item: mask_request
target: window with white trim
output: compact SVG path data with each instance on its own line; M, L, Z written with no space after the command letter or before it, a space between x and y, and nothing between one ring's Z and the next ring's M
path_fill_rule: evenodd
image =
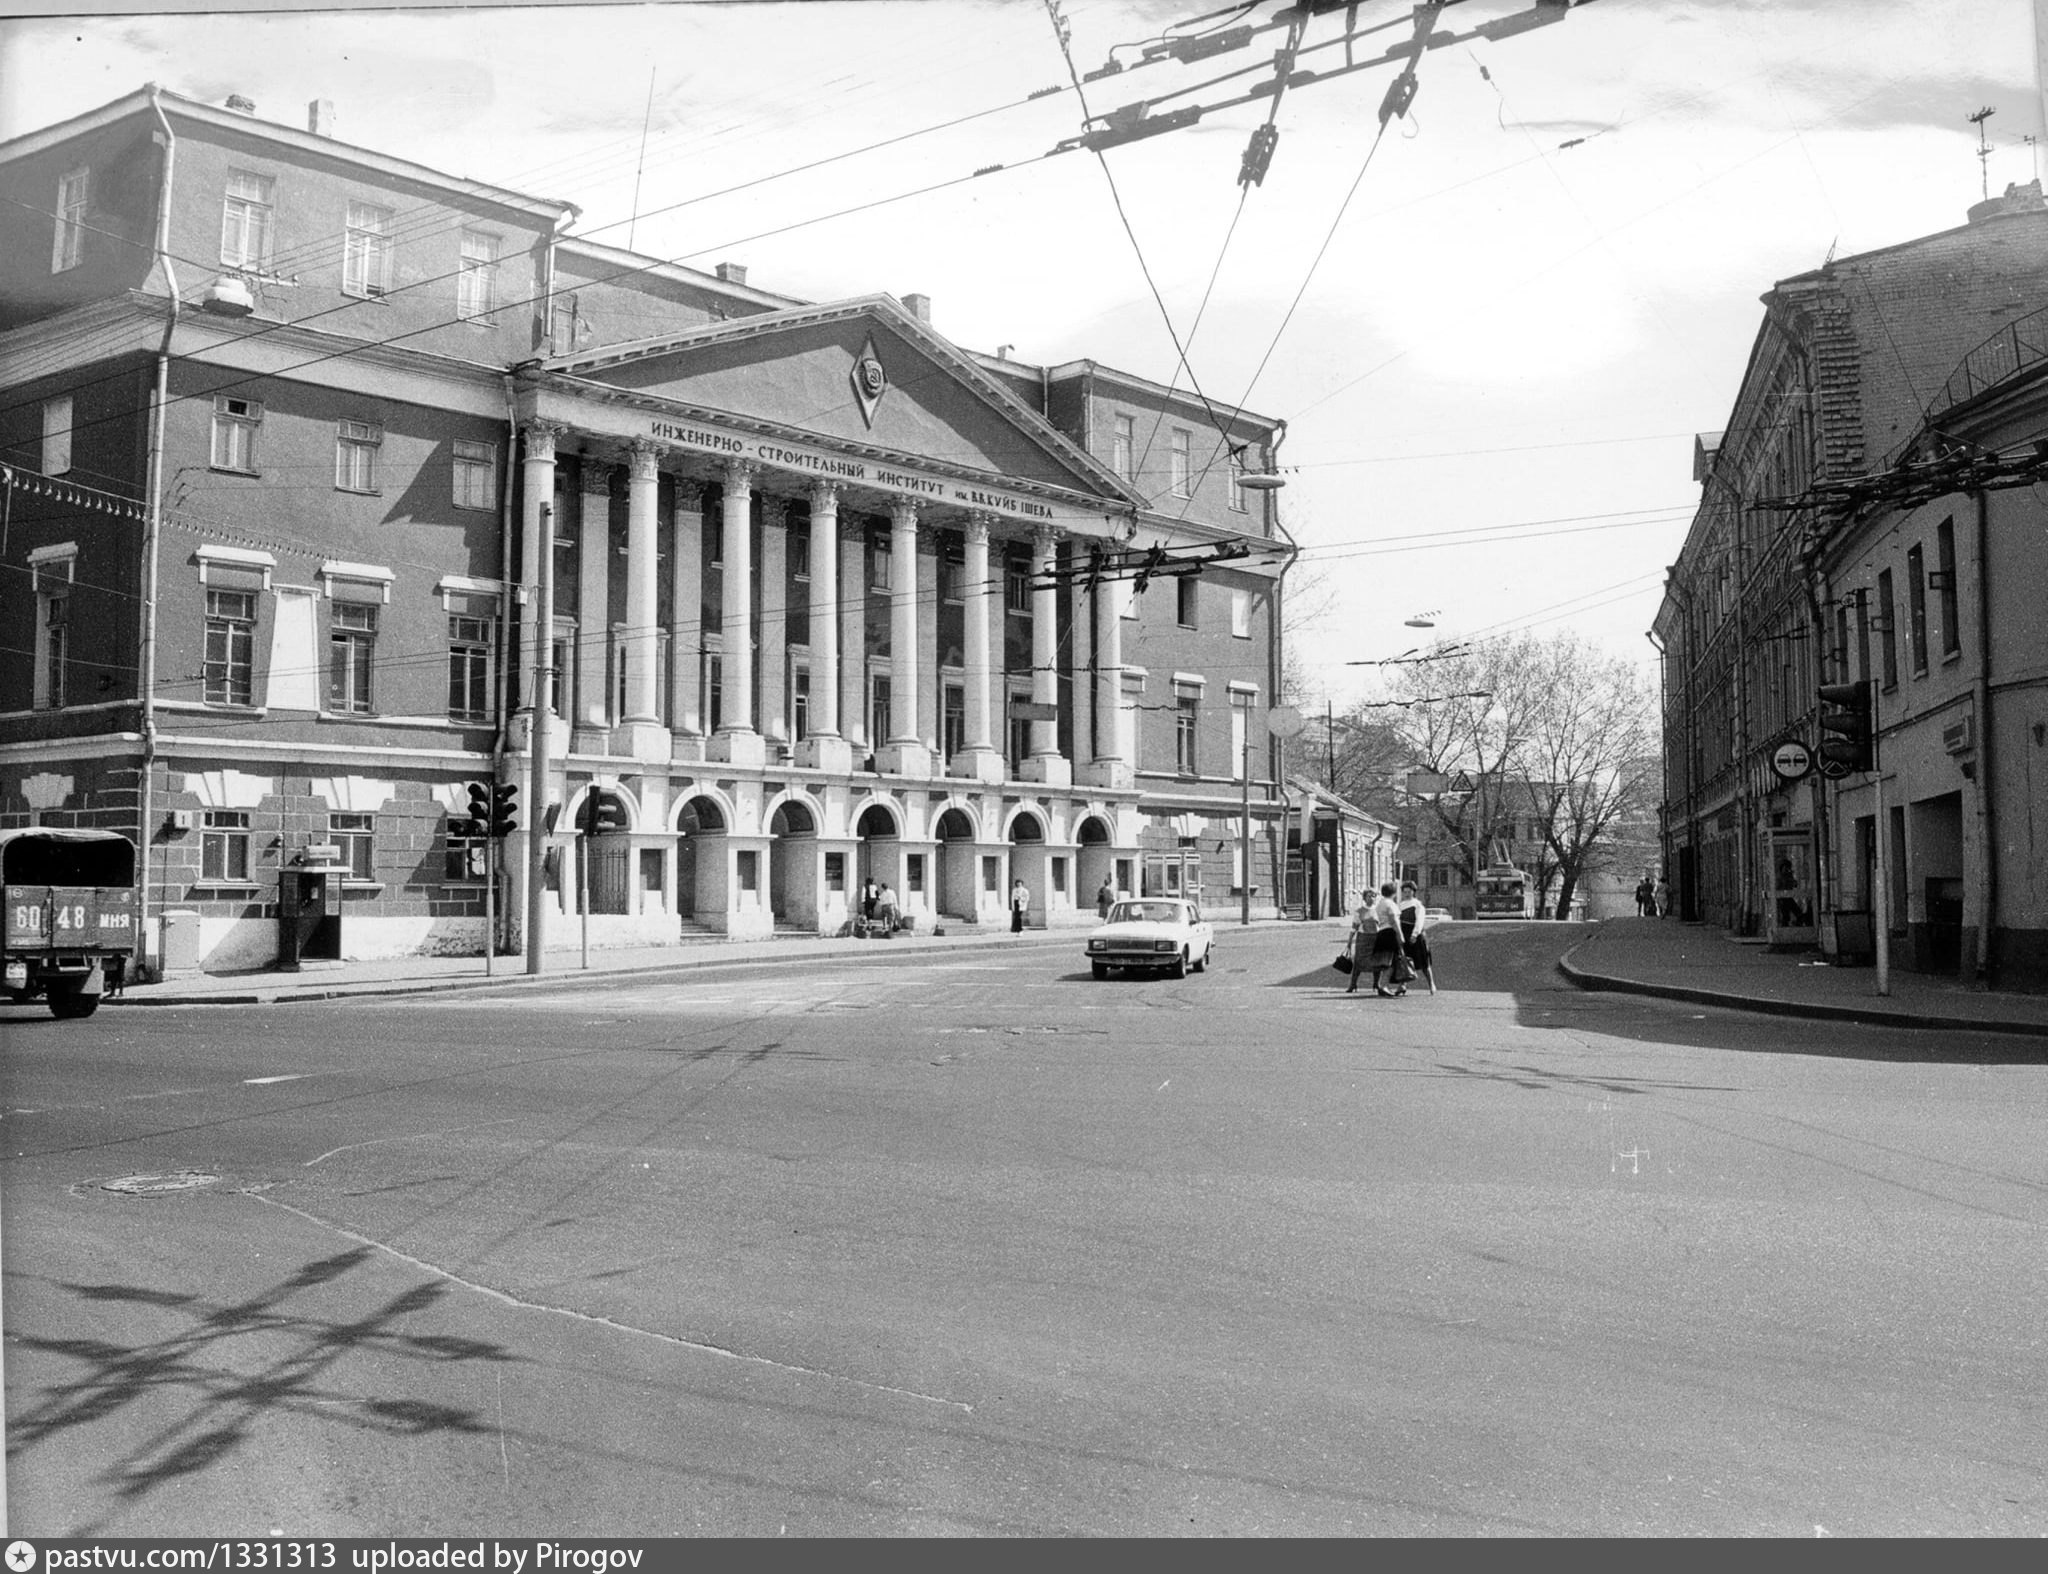
M1134 437L1134 419L1128 415L1116 415L1113 421L1111 448L1111 467L1115 474L1127 480L1133 477Z
M371 813L348 811L330 811L328 818L327 840L340 849L340 862L347 866L347 878L364 881L374 880L373 830L375 818Z
M42 407L41 473L46 476L62 475L73 469L72 438L74 414L73 398L67 395L44 401Z
M339 713L366 714L372 710L372 683L378 608L372 604L332 603L330 630L328 710Z
M464 320L487 318L497 308L497 276L501 236L483 231L464 228L460 240L457 315Z
M344 294L373 299L389 294L392 245L390 230L393 214L391 209L366 203L351 202L347 204L342 287Z
M1231 632L1234 638L1251 638L1251 596L1249 591L1244 589L1232 589L1231 594Z
M83 258L90 189L89 169L81 168L59 176L51 269L54 274L79 266Z
M1245 776L1245 756L1248 737L1249 699L1241 695L1233 695L1230 708L1231 728L1231 779L1243 780Z
M255 474L254 441L262 419L263 407L260 402L217 394L214 400L210 468Z
M886 591L892 588L893 562L893 543L887 534L875 534L869 540L869 588L876 591Z
M1199 695L1181 693L1176 696L1175 724L1176 730L1176 772L1182 776L1194 776L1198 774L1198 748L1200 709Z
M488 721L491 707L491 654L496 640L496 620L492 617L453 613L448 616L449 642L448 712L450 719L462 721Z
M273 200L274 180L246 171L230 171L224 200L220 262L237 269L267 270L271 260L274 213Z
M66 704L66 668L69 640L71 586L67 577L40 590L37 597L37 653L35 677L35 703L37 708L60 709Z
M497 465L496 444L458 439L453 442L453 503L458 509L495 510L497 506Z
M1198 626L1198 616L1199 594L1197 577L1191 574L1176 579L1177 622L1179 626L1192 629Z
M377 489L377 462L384 429L377 423L341 419L337 428L335 484L336 489L373 494Z
M247 883L249 879L250 811L209 809L205 811L202 833L202 880L211 883Z
M1230 486L1228 504L1232 511L1243 513L1248 511L1248 499L1241 480L1247 471L1243 451L1232 449L1229 455Z
M206 595L203 666L203 698L207 703L246 706L253 702L253 644L255 624L255 597L254 592L208 589Z
M1176 428L1171 432L1170 447L1170 480L1172 496L1182 498L1191 497L1191 434L1188 430Z

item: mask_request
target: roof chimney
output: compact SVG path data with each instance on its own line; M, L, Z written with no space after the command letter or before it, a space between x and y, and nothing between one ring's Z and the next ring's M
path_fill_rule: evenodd
M316 99L308 103L307 130L313 134L331 138L334 134L335 111L333 101L326 99Z
M731 262L721 262L716 265L716 275L722 281L737 285L744 286L747 281L747 269L745 265Z
M902 297L902 304L917 320L928 325L931 321L931 301L928 295L920 293L911 293Z
M231 111L248 115L253 115L256 107L253 101L245 96L238 93L230 95L225 101L224 108Z
M2048 209L2048 199L2044 199L2042 184L2039 178L2025 184L2009 183L2001 197L1984 199L1968 208L1968 220L1973 223L1992 216L2011 213L2036 212Z

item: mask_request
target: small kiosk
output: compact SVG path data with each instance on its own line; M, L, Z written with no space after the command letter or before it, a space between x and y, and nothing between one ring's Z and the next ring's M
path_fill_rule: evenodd
M299 971L305 961L340 961L342 957L343 882L349 871L336 844L315 844L307 846L280 870L278 911L279 927L278 971Z

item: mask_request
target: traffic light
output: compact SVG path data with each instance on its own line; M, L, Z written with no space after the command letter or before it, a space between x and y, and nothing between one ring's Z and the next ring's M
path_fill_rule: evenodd
M594 836L619 832L628 829L628 822L624 803L613 793L600 789L592 791L586 799L579 817L579 829L585 834Z
M507 836L517 829L518 787L514 783L503 782L492 785L489 818L490 834L495 837Z
M450 833L472 837L484 837L492 834L492 814L491 791L489 784L481 782L470 782L467 787L468 799L468 823L452 825Z
M1823 773L1834 777L1875 770L1875 734L1871 684L1867 681L1821 686L1817 692L1822 705L1820 724L1823 735L1818 752Z

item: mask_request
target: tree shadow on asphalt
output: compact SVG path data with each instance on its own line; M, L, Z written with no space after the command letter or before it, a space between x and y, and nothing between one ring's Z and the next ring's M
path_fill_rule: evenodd
M1531 924L1461 932L1447 959L1439 950L1437 981L1441 997L1473 992L1512 995L1517 1026L1538 1031L1590 1033L1648 1044L1760 1054L1794 1055L1900 1063L1979 1065L2040 1065L2048 1062L2048 1037L1966 1029L1932 1029L1739 1010L1656 996L1584 989L1570 982L1558 969L1558 958L1588 932L1584 925L1544 927ZM1310 993L1341 993L1349 980L1324 958L1319 965L1276 981L1275 987ZM1358 996L1379 1006L1367 978L1359 984ZM1429 1002L1412 987L1403 1008Z
M165 1338L133 1347L90 1337L52 1337L14 1331L11 1341L24 1349L78 1362L82 1371L10 1406L7 1456L17 1462L46 1441L144 1403L183 1398L190 1408L167 1425L151 1425L139 1442L111 1461L98 1479L123 1503L138 1502L163 1485L211 1469L251 1440L257 1424L280 1411L395 1437L492 1431L479 1412L408 1397L372 1397L340 1387L331 1377L339 1361L358 1352L435 1363L520 1360L496 1343L451 1335L408 1333L399 1322L436 1305L449 1287L440 1281L416 1284L359 1319L335 1320L293 1301L352 1272L374 1254L363 1246L317 1260L239 1302L214 1303L203 1296L124 1284L63 1284L81 1303L123 1303L185 1314L187 1326ZM247 1368L248 1351L272 1349L282 1341L284 1349ZM231 1350L229 1342L254 1337L258 1344ZM97 1534L88 1524L67 1534Z

